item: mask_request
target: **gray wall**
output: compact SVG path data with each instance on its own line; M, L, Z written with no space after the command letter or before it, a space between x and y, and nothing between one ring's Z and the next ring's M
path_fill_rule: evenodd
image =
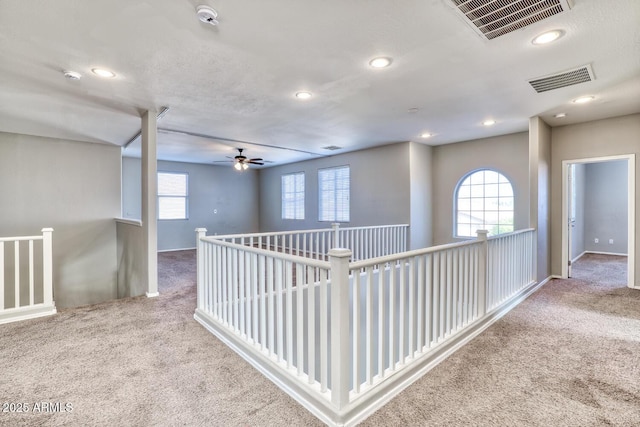
M120 298L130 297L143 295L148 291L148 287L145 273L143 231L140 221L132 220L119 219L116 221L117 235L117 297Z
M635 170L640 171L640 114L607 119L580 124L563 126L552 129L552 195L551 203L552 215L552 238L551 242L552 264L552 274L560 276L562 271L562 214L561 210L562 202L562 161L567 160L572 160L619 155L635 154ZM636 205L635 214L635 254L640 253L640 227L639 222L640 208ZM636 204L640 201L640 173L636 173L635 192ZM640 272L640 264L636 255L635 264L635 271ZM636 274L635 285L640 287L640 274Z
M574 187L575 193L574 197L575 205L575 213L574 224L571 235L571 250L570 259L574 260L583 254L586 250L585 243L585 188L586 182L585 178L586 168L586 164L575 164L575 182Z
M62 308L102 302L116 297L116 228L114 218L120 215L120 147L6 133L0 133L0 236L38 235L43 227L54 227L53 239L54 299L57 307Z
M158 171L185 172L189 174L189 220L158 220L158 251L195 248L195 229L201 227L207 228L209 235L254 232L258 231L258 172L251 169L240 173L229 166L218 166L176 162L158 161ZM122 213L125 218L139 219L141 207L141 183L140 179L141 167L140 159L124 157L122 161L123 179L122 199L123 207Z
M585 173L584 212L584 242L586 251L615 253L620 254L627 254L628 250L628 184L627 179L628 175L627 160L584 164ZM599 238L599 243L595 243L595 238ZM608 243L613 238L613 244Z
M392 224L409 224L410 214L409 143L399 143L375 148L264 169L260 170L260 231L274 231L323 228L330 227L330 223L318 221L318 169L346 165L350 166L351 187L350 200L350 222L344 226L362 226ZM305 172L305 220L282 220L281 215L281 175L295 172Z
M536 268L536 281L541 282L550 278L550 257L550 201L551 179L550 175L551 155L551 128L540 117L531 117L529 123L529 227L535 228L537 236Z
M432 216L433 194L432 175L433 171L432 158L432 147L422 144L411 142L410 148L410 249L417 249L432 246L433 239L432 230Z
M529 151L528 132L503 136L444 145L433 147L433 244L437 245L449 243L460 239L453 238L454 194L459 181L470 172L482 168L490 168L496 170L506 176L511 182L514 189L515 205L515 229L529 228Z

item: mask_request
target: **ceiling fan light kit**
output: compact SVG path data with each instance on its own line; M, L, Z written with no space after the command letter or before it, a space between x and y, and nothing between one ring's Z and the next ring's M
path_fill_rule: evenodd
M248 169L250 164L257 165L264 165L263 158L248 158L242 154L245 149L238 148L239 154L235 156L233 160L234 164L233 167L238 171L243 171Z

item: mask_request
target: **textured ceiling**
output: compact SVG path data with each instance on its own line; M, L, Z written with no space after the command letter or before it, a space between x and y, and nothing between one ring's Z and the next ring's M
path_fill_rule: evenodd
M529 117L539 115L552 127L640 112L640 0L575 0L572 10L490 41L479 36L445 0L148 0L83 1L79 0L0 0L0 131L123 145L139 132L141 111L170 109L159 121L158 158L209 163L235 155L235 147L245 147L247 156L272 160L267 166L409 140L436 145L527 130ZM538 94L528 80L587 65L592 66L596 80ZM536 46L530 42L535 35L557 27L567 34L552 45ZM194 10L202 3L216 8L220 24L216 27L198 21ZM393 64L385 69L371 69L369 60L377 56L392 56ZM115 71L118 77L106 81L89 72L98 65ZM582 95L593 95L597 98L587 105L572 105L571 100ZM74 70L84 75L78 82L63 78L62 70ZM312 99L301 101L293 96L302 89L313 93ZM136 156L140 140L135 140L125 152ZM488 117L498 121L492 128L481 125ZM552 117L558 111L568 113L564 120ZM435 135L426 141L419 137L424 131ZM341 146L341 151L324 150L327 145Z

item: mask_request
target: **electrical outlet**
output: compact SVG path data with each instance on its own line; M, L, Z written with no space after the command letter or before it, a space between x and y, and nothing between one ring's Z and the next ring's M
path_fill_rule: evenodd
M614 240L613 239L609 239L609 244L613 244L614 242Z
M214 209L213 213L216 214L218 213L218 210L216 209Z
M595 238L594 241L595 243L599 243L599 239L597 238Z

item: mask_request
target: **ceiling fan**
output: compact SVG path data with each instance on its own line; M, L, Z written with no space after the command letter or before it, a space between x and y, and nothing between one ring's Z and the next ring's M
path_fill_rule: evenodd
M236 170L240 171L248 169L250 164L259 165L264 165L264 160L261 158L247 158L243 153L243 148L237 148L239 154L235 156L232 160L234 164L233 166Z

